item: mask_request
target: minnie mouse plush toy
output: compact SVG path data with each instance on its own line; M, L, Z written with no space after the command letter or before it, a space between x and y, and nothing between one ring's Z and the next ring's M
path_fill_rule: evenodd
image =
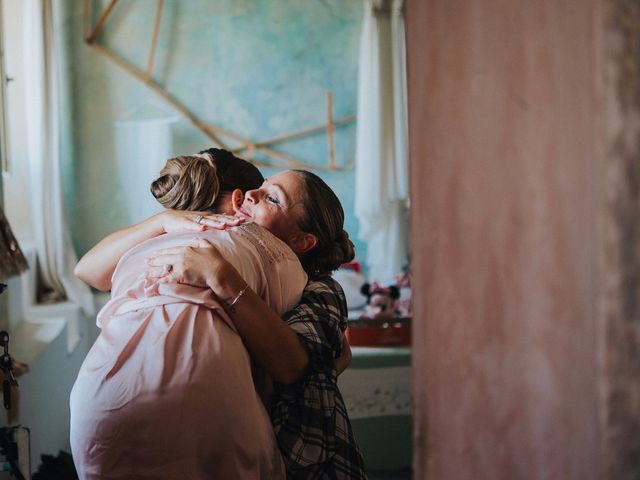
M365 311L361 318L368 319L390 319L396 316L396 311L395 304L400 295L400 292L397 286L392 286L384 287L375 282L370 283L366 283L362 286L361 291L363 295L367 296L367 304L365 307Z

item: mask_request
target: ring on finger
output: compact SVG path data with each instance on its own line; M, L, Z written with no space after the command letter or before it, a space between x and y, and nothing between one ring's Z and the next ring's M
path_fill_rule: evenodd
M167 274L167 273L171 272L172 268L172 265L170 264L164 264L162 267L162 269L163 273Z

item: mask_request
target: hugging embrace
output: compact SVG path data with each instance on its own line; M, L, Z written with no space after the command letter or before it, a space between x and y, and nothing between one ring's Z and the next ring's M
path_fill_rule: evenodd
M198 155L171 158L150 190L168 210L104 238L80 260L74 273L92 286L112 293L109 301L97 316L100 334L82 365L71 394L71 447L80 479L279 479L366 479L363 463L337 383L337 376L350 361L350 349L343 336L347 312L343 291L329 274L354 256L353 245L343 228L344 213L336 194L317 176L304 170L287 170L264 181L256 167L222 149L210 149Z

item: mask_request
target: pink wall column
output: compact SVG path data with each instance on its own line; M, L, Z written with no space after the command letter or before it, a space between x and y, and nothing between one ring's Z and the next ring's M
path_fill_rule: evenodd
M602 463L601 429L605 426L602 304L606 258L602 224L606 210L603 111L602 16L598 2L517 1L408 0L406 6L410 123L412 253L416 317L414 323L415 479L601 479Z

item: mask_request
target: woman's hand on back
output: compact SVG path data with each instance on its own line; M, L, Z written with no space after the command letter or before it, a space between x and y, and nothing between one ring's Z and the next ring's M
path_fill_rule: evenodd
M231 297L246 284L238 272L220 253L216 247L206 240L202 239L194 239L192 246L177 247L161 250L148 259L149 268L147 272L147 278L157 278L159 283L181 283L211 289L217 296L223 299ZM229 225L221 218L222 228Z
M170 248L160 251L148 260L149 266L147 276L164 283L182 283L210 289L219 299L237 328L240 335L250 351L271 376L275 380L281 383L292 383L299 380L305 373L309 363L308 353L296 334L256 293L251 290L234 266L226 260L214 246L204 239L195 239L191 246ZM231 300L236 305L228 305Z

